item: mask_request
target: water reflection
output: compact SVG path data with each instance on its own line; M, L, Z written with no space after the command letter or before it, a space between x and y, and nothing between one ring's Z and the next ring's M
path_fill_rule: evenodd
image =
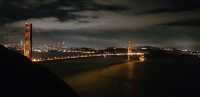
M127 64L128 66L128 70L127 74L128 78L127 87L128 85L127 89L128 93L128 97L133 97L134 85L133 80L134 82L134 67L135 65L133 61L129 61Z
M70 78L66 78L65 81L71 85L80 95L82 97L132 97L134 89L134 78L135 80L134 73L134 68L136 63L133 61L128 61L127 63L121 64L116 64L106 68L100 70L96 70L87 72L81 74Z
M127 68L128 66L127 71L128 69L128 74L127 74L129 79L132 80L134 76L133 69L134 71L134 62L132 61L128 61L127 64Z

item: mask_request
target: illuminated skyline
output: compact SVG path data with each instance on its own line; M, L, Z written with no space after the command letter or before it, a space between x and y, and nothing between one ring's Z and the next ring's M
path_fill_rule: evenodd
M4 43L11 41L18 42L23 39L23 24L27 21L32 22L34 31L33 35L34 39L33 44L36 45L41 45L51 43L55 43L64 41L66 47L86 47L101 48L113 46L118 47L127 47L127 40L134 40L136 43L136 45L148 45L166 47L189 48L193 49L193 48L197 49L200 48L199 40L200 32L199 24L200 22L200 9L199 11L200 2L197 0L83 0L36 0L31 0L21 1L17 2L13 0L0 0L0 4L1 10L4 14L0 18L0 41Z

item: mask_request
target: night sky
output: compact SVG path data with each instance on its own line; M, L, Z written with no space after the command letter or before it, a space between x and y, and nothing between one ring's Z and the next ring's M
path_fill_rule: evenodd
M48 43L54 43L64 41L66 47L87 47L102 48L111 46L120 47L127 47L127 40L132 40L139 46L147 45L163 47L189 48L194 49L200 49L200 43L200 0L19 0L21 1L13 0L0 0L0 9L1 13L0 18L0 39L1 43L16 42L20 42L20 40L23 40L23 26L26 21L33 23L34 29L33 34L34 46L42 45Z

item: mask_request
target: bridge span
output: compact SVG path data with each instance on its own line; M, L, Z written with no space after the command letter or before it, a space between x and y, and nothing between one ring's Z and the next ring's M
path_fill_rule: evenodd
M123 53L109 54L111 53L105 54L94 54L82 55L74 56L60 57L56 57L44 59L37 58L33 58L32 61L35 62L47 61L60 60L73 59L84 58L99 57L104 57L105 58L111 56L128 56L128 58L132 56L135 56L139 58L139 60L144 61L144 53L136 52L132 53Z

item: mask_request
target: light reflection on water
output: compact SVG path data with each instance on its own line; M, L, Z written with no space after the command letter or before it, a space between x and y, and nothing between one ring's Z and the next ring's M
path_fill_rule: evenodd
M133 96L133 92L134 86L133 81L135 77L134 74L134 69L135 63L132 61L130 61L127 63L128 67L128 73L127 71L128 75L127 75L129 80L128 81L128 86L127 90L128 92L128 96L131 97Z
M116 64L109 67L103 68L105 69L95 70L83 73L79 75L69 78L65 78L65 81L75 89L75 91L77 91L81 97L132 97L133 93L134 86L134 82L133 84L135 78L134 75L134 70L135 62L133 61L129 61L129 62L122 64Z

